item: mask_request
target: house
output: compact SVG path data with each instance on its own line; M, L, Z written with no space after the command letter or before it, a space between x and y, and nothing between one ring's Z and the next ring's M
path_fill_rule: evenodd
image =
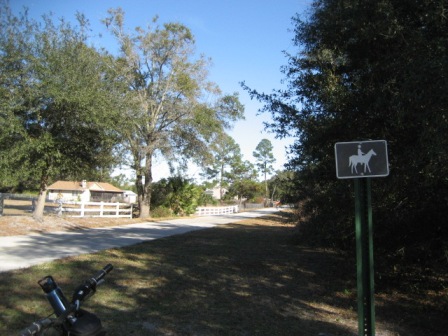
M219 200L221 199L221 188L218 186L216 186L210 189L207 189L205 192L205 194L212 196L214 199ZM226 188L222 188L223 196L227 193L227 189Z
M124 200L125 203L129 203L132 204L137 202L137 194L134 192L130 190L124 190L123 194Z
M100 182L89 182L84 180L82 181L58 181L54 183L47 188L48 192L48 199L54 201L62 200L63 201L86 202L98 202L102 201L107 202L118 202L123 200L124 191L108 183Z

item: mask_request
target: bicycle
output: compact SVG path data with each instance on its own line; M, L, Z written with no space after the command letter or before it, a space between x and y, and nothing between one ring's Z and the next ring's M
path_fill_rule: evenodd
M102 336L107 335L103 327L100 319L94 314L80 308L82 302L95 293L98 285L104 282L104 278L113 268L112 264L108 264L95 275L77 287L74 291L71 301L68 301L54 279L51 275L45 277L38 281L38 283L44 292L46 297L53 309L54 313L47 317L34 322L29 326L20 332L20 336ZM56 315L56 318L50 318L51 315Z

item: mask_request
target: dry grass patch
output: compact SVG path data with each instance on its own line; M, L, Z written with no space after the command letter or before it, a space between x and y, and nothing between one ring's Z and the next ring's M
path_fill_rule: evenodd
M42 276L52 273L68 296L75 285L109 262L115 266L106 283L88 303L86 307L100 316L110 335L302 335L317 336L321 331L332 335L357 335L357 328L355 268L354 258L330 250L292 244L293 226L288 212L283 213L161 239L120 249L112 249L100 253L70 258L22 270L0 274L0 289L3 299L0 303L0 334L11 335L31 321L48 313L49 309L36 282ZM428 318L420 302L408 293L401 293L397 288L396 299L381 293L377 296L378 312L377 335L387 336L398 335L446 335L447 323L442 309L432 311L431 327L426 323L419 324L414 321ZM398 295L406 295L406 306L395 306L403 297Z

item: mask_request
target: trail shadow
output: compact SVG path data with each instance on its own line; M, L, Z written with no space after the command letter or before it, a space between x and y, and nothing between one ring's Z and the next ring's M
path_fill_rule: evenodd
M323 250L318 251L289 244L290 228L280 227L243 226L236 224L163 239L124 249L132 260L145 262L145 267L135 270L127 269L134 277L133 282L145 282L150 286L138 289L126 288L126 292L133 297L134 307L125 307L131 310L120 319L121 323L113 323L120 330L113 330L111 335L120 335L127 330L136 334L159 335L317 335L322 332L338 335L356 335L355 320L350 309L343 317L331 311L335 301L332 294L345 288L347 279L340 280L321 276L327 266L329 272L345 261L340 256ZM341 298L345 307L350 307L353 300ZM137 313L143 316L139 320L132 316ZM347 321L343 323L331 323L338 319Z

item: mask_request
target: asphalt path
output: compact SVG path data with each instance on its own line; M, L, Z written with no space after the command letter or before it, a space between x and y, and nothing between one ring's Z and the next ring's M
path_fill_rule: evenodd
M8 271L27 267L58 259L76 255L91 253L111 248L127 246L164 237L186 233L191 231L214 227L220 225L232 223L250 218L255 218L279 211L274 208L265 208L253 211L217 216L208 216L142 223L102 228L94 228L86 230L55 232L17 236L0 237L0 272Z

